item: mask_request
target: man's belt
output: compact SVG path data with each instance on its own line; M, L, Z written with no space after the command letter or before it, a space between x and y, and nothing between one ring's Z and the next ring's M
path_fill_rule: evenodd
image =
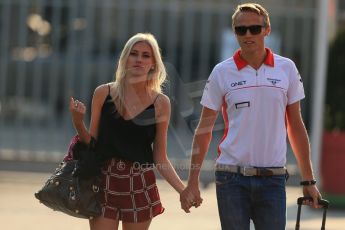
M244 176L265 176L282 175L286 175L287 172L286 167L280 167L276 168L268 167L251 167L239 166L231 165L217 164L216 166L216 170L219 171L223 171L241 174Z

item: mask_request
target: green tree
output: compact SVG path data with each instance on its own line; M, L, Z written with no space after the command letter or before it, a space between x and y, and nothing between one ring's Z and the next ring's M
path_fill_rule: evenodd
M328 63L327 80L326 96L325 117L325 128L328 130L339 130L345 131L345 27L339 31L335 39L330 46Z

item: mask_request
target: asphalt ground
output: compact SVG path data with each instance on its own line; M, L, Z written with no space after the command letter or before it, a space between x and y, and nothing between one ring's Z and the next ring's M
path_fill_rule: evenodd
M88 221L84 219L80 219L68 216L62 213L53 211L41 204L35 199L34 194L43 184L50 175L51 168L56 165L42 164L41 165L18 162L0 162L0 229L7 230L33 230L42 229L59 230L64 229L75 230L88 229ZM150 229L155 230L161 229L168 230L185 229L192 230L196 229L201 230L219 230L220 226L218 215L214 184L210 183L202 188L201 192L204 200L202 206L196 209L192 209L191 213L187 214L180 209L179 198L178 194L164 180L158 179L157 182L165 212L153 219ZM296 186L289 185L287 188L287 229L295 229L295 225L297 209L296 200L301 194L301 188ZM312 230L320 229L322 216L322 210L317 210L307 207L302 207L301 230L305 229ZM331 230L345 230L345 210L333 209L331 207L328 211L326 225L326 229Z

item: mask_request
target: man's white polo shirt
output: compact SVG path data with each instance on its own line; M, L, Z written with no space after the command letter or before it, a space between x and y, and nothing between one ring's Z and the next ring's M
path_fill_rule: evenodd
M239 50L230 58L216 65L207 81L201 101L202 105L210 109L217 111L222 110L225 126L224 135L218 147L218 154L217 163L224 164L244 166L265 167L281 167L286 164L287 136L285 118L286 106L296 102L304 98L304 91L302 81L294 62L287 58L274 54L270 50L266 48L267 55L263 65L257 70L248 65L240 56Z

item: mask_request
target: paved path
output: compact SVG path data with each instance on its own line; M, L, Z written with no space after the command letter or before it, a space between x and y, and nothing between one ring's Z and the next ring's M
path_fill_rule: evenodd
M0 229L5 230L20 230L24 229L29 230L62 230L88 230L88 224L87 220L70 217L61 213L52 211L41 204L35 199L33 195L41 186L50 175L46 173L18 172L9 171L0 171ZM200 208L192 210L191 214L186 214L179 208L179 198L177 194L165 181L159 180L158 183L162 201L166 209L163 214L155 218L151 226L150 230L182 230L186 229L191 230L219 230L220 226L218 218L215 196L215 189L213 185L202 190L202 195L204 200L203 204ZM301 230L313 230L320 229L322 210L314 210L304 207L302 215ZM300 188L289 186L287 189L288 194L287 209L288 218L287 229L294 229L297 208L296 199L300 194ZM326 227L327 230L345 230L345 210L329 210Z

